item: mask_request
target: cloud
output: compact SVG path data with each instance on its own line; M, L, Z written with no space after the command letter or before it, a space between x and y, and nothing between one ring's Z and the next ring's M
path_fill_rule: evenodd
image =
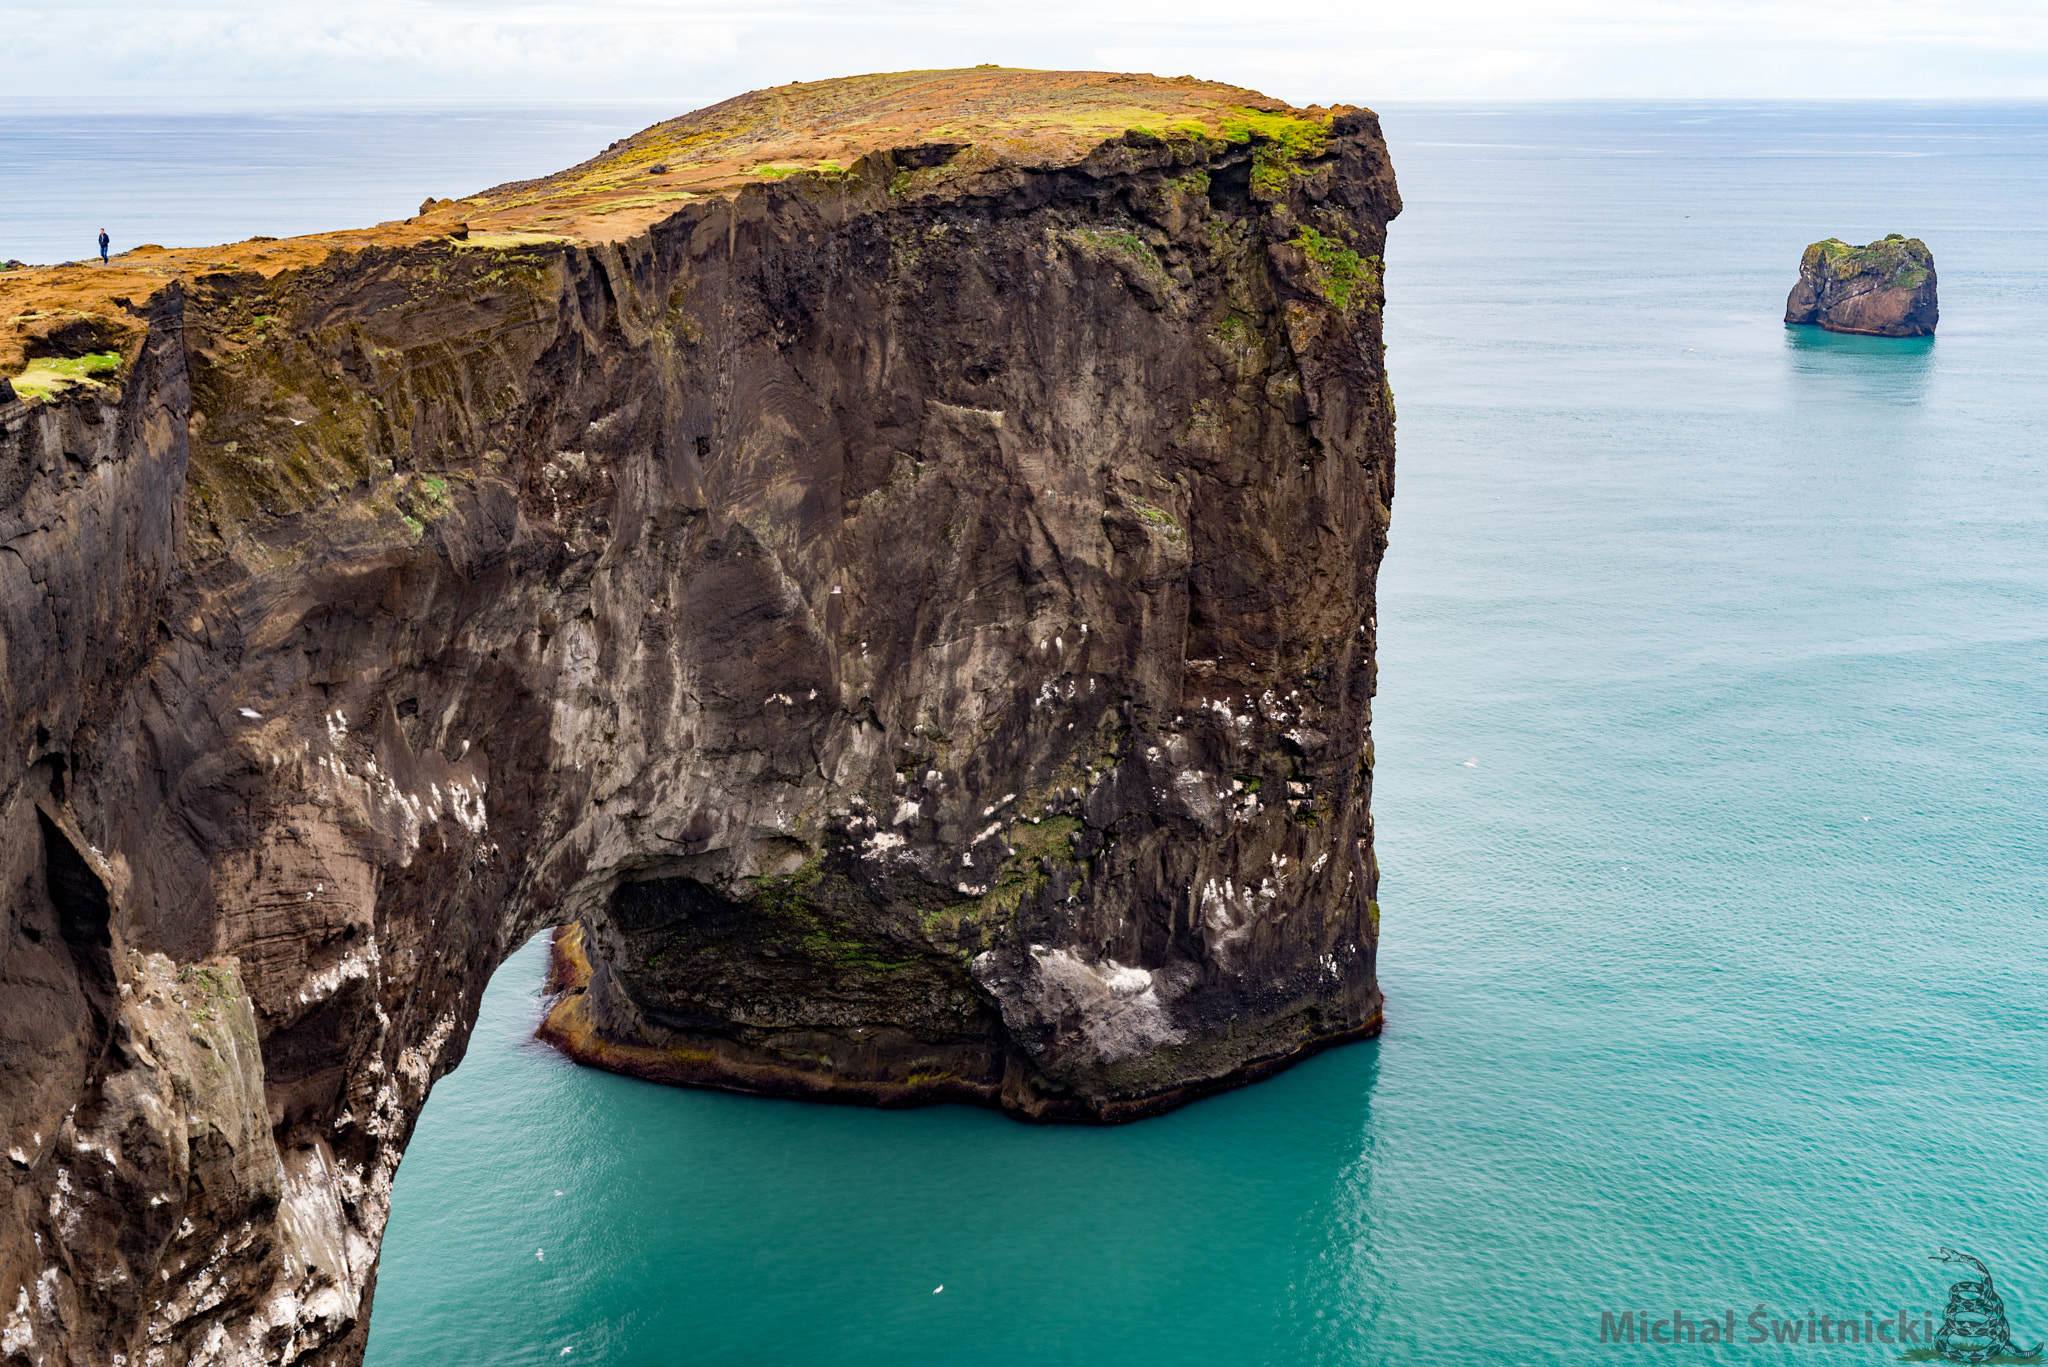
M917 0L817 1L759 6L632 0L574 6L547 0L370 0L348 5L220 0L205 6L98 5L87 24L52 23L47 5L0 0L0 88L17 95L202 96L218 99L709 98L791 79L991 61L1014 65L1190 72L1252 85L1293 100L1521 97L2048 96L2048 6L2004 0L1549 0L1434 0L1255 9L1203 0L1105 5L1066 0L1010 7Z

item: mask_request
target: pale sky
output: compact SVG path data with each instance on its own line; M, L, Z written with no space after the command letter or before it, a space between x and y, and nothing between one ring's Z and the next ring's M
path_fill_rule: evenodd
M112 3L64 7L0 0L0 95L215 99L675 99L682 110L764 85L860 72L977 64L1189 73L1250 86L1293 102L1537 98L2048 97L2048 0L1327 0L1313 4L1195 0L967 4L944 0L801 0L752 6L684 0L575 4L552 0L321 0L221 0L206 6Z

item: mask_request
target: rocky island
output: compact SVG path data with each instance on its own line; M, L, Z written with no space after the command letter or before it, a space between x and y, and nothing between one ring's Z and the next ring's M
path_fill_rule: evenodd
M353 1363L361 1360L394 1169L431 1085L459 1062L491 971L534 932L560 926L548 1036L585 1061L658 1079L889 1105L964 1099L1037 1120L1129 1120L1379 1028L1370 782L1376 579L1393 491L1393 405L1382 365L1380 255L1399 199L1375 116L1351 107L1301 109L1203 80L980 69L853 78L756 92L629 137L582 165L355 232L125 256L1 277L0 666L9 739L0 770L7 919L0 945L0 1362Z
M1816 325L1827 331L1885 336L1931 336L1938 321L1937 278L1931 253L1922 240L1892 234L1860 248L1835 238L1811 244L1802 255L1799 278L1788 298L1785 323Z

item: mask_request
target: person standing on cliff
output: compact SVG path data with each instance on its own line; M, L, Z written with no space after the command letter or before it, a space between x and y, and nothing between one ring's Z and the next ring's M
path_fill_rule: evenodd
M103 227L98 233L98 245L103 264L107 263L110 243L110 237Z

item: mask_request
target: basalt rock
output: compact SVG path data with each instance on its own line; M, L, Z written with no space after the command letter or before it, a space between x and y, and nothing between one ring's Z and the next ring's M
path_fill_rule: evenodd
M355 1362L361 1355L394 1169L432 1083L459 1062L491 970L542 927L562 926L550 1036L587 1061L676 1081L884 1104L964 1098L1037 1119L1126 1120L1378 1028L1370 791L1375 582L1393 489L1391 400L1381 364L1379 256L1398 198L1375 118L1182 79L981 71L851 79L758 93L624 141L584 166L353 234L128 257L0 285L18 330L0 367L111 346L120 369L40 369L41 396L0 407L1 830L7 916L0 944L0 1362Z
M1809 245L1802 257L1799 279L1788 299L1785 321L1789 324L1813 324L1830 331L1887 336L1932 335L1938 320L1937 278L1931 253L1921 240L1894 234L1861 248L1834 238Z

